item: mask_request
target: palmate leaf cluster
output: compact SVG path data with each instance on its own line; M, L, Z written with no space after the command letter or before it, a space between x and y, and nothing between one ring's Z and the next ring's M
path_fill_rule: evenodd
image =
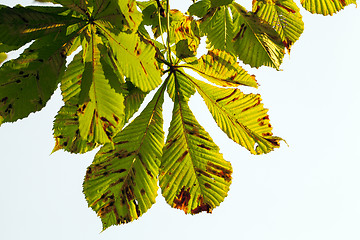
M247 10L235 0L211 0L189 1L188 13L184 14L178 10L170 10L169 1L99 0L52 0L56 5L49 7L31 6L25 7L18 5L12 8L0 4L0 63L6 59L6 53L29 43L29 47L16 59L4 62L0 69L0 123L13 122L43 108L60 83L64 103L54 120L55 151L61 149L73 153L84 153L102 145L86 173L83 188L89 206L101 217L103 228L132 221L138 218L150 208L155 201L159 183L163 196L170 205L191 214L210 212L225 199L231 183L232 165L225 160L210 136L195 118L188 105L189 100L196 91L200 94L217 124L229 138L244 147L253 154L267 153L279 147L282 139L273 135L269 117L259 94L246 94L240 91L242 86L258 88L255 76L251 75L240 66L238 59L252 67L266 66L279 69L285 54L299 38L305 27L297 5L291 0L254 0L252 11ZM305 0L300 3L312 13L331 15L356 0ZM165 93L173 100L172 118L166 139L163 129L162 107ZM143 110L133 121L129 121L143 103L145 96L153 90L157 92ZM197 58L197 51L202 37L206 37L208 53ZM203 78L197 79L190 75L191 70ZM66 58L73 54L71 63L66 66Z

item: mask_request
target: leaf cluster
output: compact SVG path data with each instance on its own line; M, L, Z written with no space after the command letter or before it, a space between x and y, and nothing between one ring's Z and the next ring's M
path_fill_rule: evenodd
M200 94L217 124L228 137L248 150L251 154L264 154L278 148L282 139L273 135L269 117L259 94L245 94L239 89L243 86L258 88L256 78L241 67L237 59L255 68L266 66L279 69L286 51L289 52L305 28L298 6L291 0L254 0L251 12L233 0L203 0L190 2L187 14L170 8L169 1L150 0L139 2L132 0L51 0L55 5L50 7L18 5L12 8L0 4L0 63L6 59L6 53L20 48L26 44L31 44L18 58L4 62L0 69L0 123L16 121L42 109L60 84L64 104L59 111L54 121L55 152L60 149L73 153L84 153L102 145L86 173L83 187L88 204L101 218L104 230L110 226L129 222L140 217L155 203L159 183L163 196L170 205L190 214L210 212L225 199L231 183L232 166L225 160L211 137L197 121L189 107L189 100L196 91ZM326 15L337 12L356 0L303 0L302 5L311 12ZM166 139L163 129L162 107L165 91L173 101L172 118ZM143 103L145 97L153 90L157 91L143 111L130 121ZM207 43L207 53L197 58L200 41L205 36ZM202 79L195 79L189 72L196 72ZM66 61L70 55L74 56L67 66Z

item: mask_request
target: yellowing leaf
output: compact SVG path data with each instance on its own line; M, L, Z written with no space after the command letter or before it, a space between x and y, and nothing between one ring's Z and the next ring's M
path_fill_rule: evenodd
M200 25L201 29L207 36L210 46L221 50L225 50L229 52L233 52L233 44L232 40L234 37L234 33L235 27L228 8L226 5L221 7L215 8L210 11L201 19L201 23Z
M284 46L280 37L276 31L268 24L253 13L248 11L240 5L234 2L231 6L235 28L235 35L233 39L235 53L244 63L249 64L253 67L259 67L264 65L278 69L282 61L284 54Z
M63 105L55 118L53 128L54 131L55 145L53 152L62 149L72 153L84 153L93 149L99 145L95 142L91 142L86 138L82 138L80 135L79 125L78 106L81 80L84 69L84 64L82 58L82 52L79 52L74 58L68 67L61 82L61 87L63 98L65 105Z
M137 9L136 1L134 0L117 0L118 6L121 11L127 22L127 26L133 31L136 31L142 20L142 15Z
M201 18L205 16L205 15L211 7L211 1L209 0L203 0L201 1L197 1L194 3L189 7L188 11L190 15L194 15Z
M229 162L225 161L219 151L219 149L205 130L198 123L189 108L179 88L176 88L176 99L174 105L172 120L170 124L169 133L163 151L159 180L163 195L168 203L173 207L183 210L185 213L196 214L203 211L210 212L223 201L227 194L231 181L232 168Z
M218 125L232 140L248 149L253 154L258 154L267 153L280 146L279 142L281 138L273 136L271 130L272 130L267 113L267 109L264 108L259 95L241 93L239 89L224 89L209 85L200 81L196 81L195 85L198 91L203 98L210 111Z
M165 86L164 84L157 92L153 98L141 114L113 139L114 145L114 149L110 144L106 144L97 154L92 165L88 167L84 183L84 192L89 205L94 209L101 218L104 229L112 225L116 225L129 222L135 220L148 210L155 201L157 194L157 179L164 140L162 109L163 97Z
M344 7L349 5L351 4L355 4L356 6L356 0L301 0L300 2L305 9L312 13L315 13L325 15L332 15L343 9L344 9Z
M119 90L111 88L110 84L111 80L116 81L118 76L113 72L113 68L107 64L105 60L108 56L104 46L102 45L100 37L97 35L95 27L91 27L89 35L91 35L90 43L87 45L87 49L84 49L85 61L84 71L82 76L81 87L81 91L79 94L79 103L80 105L78 111L80 136L90 142L101 144L109 142L112 137L121 129L124 124L124 97Z
M253 75L249 75L237 62L235 57L224 51L217 50L215 49L202 56L199 60L191 63L182 65L184 67L189 68L195 71L208 80L220 86L229 87L233 87L241 85L250 86L257 88L258 85Z
M121 72L137 87L141 89L143 92L147 92L156 88L161 83L160 72L157 62L155 59L155 50L153 46L141 40L136 33L129 34L121 32L115 34L105 27L101 22L97 22L98 29L106 39L103 38L107 48L111 49L112 56L114 57L113 61Z
M176 71L172 72L169 76L167 87L167 90L170 97L175 103L176 99L176 89L180 89L178 90L182 92L183 99L184 98L187 102L191 96L195 93L195 89L190 80L188 80L192 77L184 73L185 72L181 69L177 69Z
M259 18L271 25L280 36L284 44L288 49L292 46L294 42L298 40L304 29L304 25L300 11L296 4L291 0L273 0L269 1L263 0L253 0L253 10Z
M130 81L127 81L126 84L126 89L128 92L125 97L124 101L125 109L125 118L124 122L127 123L128 121L139 108L143 101L147 93L143 92L138 88L133 85Z

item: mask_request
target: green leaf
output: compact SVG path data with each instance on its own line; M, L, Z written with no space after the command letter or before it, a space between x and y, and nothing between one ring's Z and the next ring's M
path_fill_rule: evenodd
M125 119L124 121L126 124L136 111L137 112L144 99L147 94L136 87L129 81L127 81L126 84L126 88L128 92L126 95L124 102L125 108Z
M201 18L205 16L208 11L211 7L211 1L209 0L201 0L203 1L198 1L193 4L189 7L188 11L190 15L194 15Z
M89 205L101 218L104 230L110 226L129 222L139 217L149 209L155 201L157 194L157 179L159 171L160 160L164 143L164 138L162 112L162 106L163 102L165 85L163 85L157 92L153 98L141 114L113 139L114 144L114 148L109 144L104 145L95 157L94 161L88 168L84 183L84 192Z
M242 94L239 89L228 89L220 88L204 83L200 81L196 81L194 84L202 97L218 125L232 140L248 149L253 154L258 154L267 153L280 146L279 142L281 138L273 136L271 130L272 130L267 113L268 110L263 107L260 95L256 94Z
M95 26L91 26L89 31L90 39L84 50L85 61L84 65L84 69L81 80L81 90L79 94L79 103L80 105L78 111L80 136L90 142L101 144L108 142L124 125L124 97L119 88L117 89L111 88L111 82L115 82L119 80L118 75L114 73L114 69L107 63L111 60L106 61L108 55L106 49L97 33Z
M55 142L54 152L60 149L73 153L84 153L93 149L99 145L93 142L89 142L87 139L80 136L78 111L79 107L78 102L79 97L81 80L84 69L84 64L82 58L82 51L75 56L73 60L69 65L61 81L61 90L65 104L60 110L55 118L53 127Z
M312 13L321 14L326 16L327 15L332 15L343 9L344 9L344 7L349 5L351 4L355 4L356 6L356 0L302 0L300 1L303 7L308 11Z
M117 0L117 3L119 8L126 20L127 21L127 25L132 31L136 31L138 28L138 27L142 21L142 15L137 9L136 1L134 0Z
M284 54L284 46L280 37L276 31L270 26L253 13L248 11L240 5L234 2L229 6L231 6L234 22L235 29L234 31L235 35L232 41L234 42L234 49L235 53L244 63L249 64L253 67L268 66L278 69L282 61Z
M141 2L137 2L142 11L143 17L143 19L142 26L146 25L151 26L153 34L154 34L154 39L158 38L161 34L161 32L159 24L159 15L160 13L159 9L155 0L151 1ZM161 29L162 27L163 31L166 29L166 18L160 15Z
M134 1L121 1L103 0L98 3L93 7L95 7L93 15L95 20L102 21L103 24L106 25L115 32L124 31L136 32L142 20L142 16L140 12L136 8Z
M164 147L159 177L162 193L168 203L173 207L183 210L185 213L196 214L203 211L210 212L223 201L226 196L230 186L232 169L230 163L224 160L218 148L206 131L199 125L189 108L186 101L179 90L179 88L176 88L176 99L174 106L173 114L166 143Z
M300 11L296 4L291 0L273 0L269 1L263 0L254 0L253 3L253 10L259 18L271 25L280 36L284 44L288 49L292 46L294 42L298 40L304 29L304 25Z
M211 6L214 8L230 4L234 1L232 0L211 0Z
M83 25L84 23L82 19L76 18L69 16L58 15L66 9L62 8L53 8L59 10L54 13L45 12L50 8L46 7L36 7L36 10L29 7L23 7L18 5L13 8L0 5L0 42L6 44L13 46L17 46L18 48L32 40L40 38L52 33L57 33L64 32L71 25Z
M140 88L143 92L147 92L156 88L161 83L160 72L157 62L155 59L155 49L153 46L142 41L136 33L129 34L121 32L115 34L108 29L100 22L96 22L99 30L103 36L103 40L108 48L111 49L113 60L117 67L136 87Z
M107 122L104 114L101 116L94 114L93 118L98 118L99 125L94 125L91 127L98 128L102 127L109 139L102 140L94 138L90 135L84 137L80 135L80 127L79 123L81 108L79 108L79 101L81 89L81 83L84 78L85 70L85 63L82 58L84 56L83 52L79 52L74 58L68 67L61 83L61 87L63 98L65 104L58 113L54 122L54 135L56 142L53 152L57 150L62 149L74 153L83 153L91 150L99 145L109 141L115 133L117 133L128 120L138 109L146 94L135 87L129 82L125 86L114 81L118 80L115 74L111 74L112 69L108 63L109 59L105 54L100 61L104 76L108 77L109 85L108 87L98 80L105 81L99 77L90 80L90 85L99 86L106 86L95 89L96 99L91 99L91 101L96 101L100 104L111 105L103 95L97 92L106 91L107 95L115 100L118 99L120 102L115 103L113 107L117 107L120 114L116 115L114 111L111 119L114 119L115 123L112 121ZM101 77L101 70L94 68L94 69ZM126 94L125 100L123 100L123 94ZM115 85L111 90L110 85ZM122 106L121 101L124 101L124 106ZM90 130L92 132L97 132L97 130ZM97 114L101 108L99 108L96 112ZM112 80L114 83L110 84Z
M203 1L198 1L193 3L189 8L188 11L190 15L194 15L199 17L201 18L205 16L209 10L211 8L215 9L216 8L227 5L231 4L234 1L232 0L201 0Z
M88 16L89 16L89 12L87 11L91 8L88 8L86 0L53 0L53 2L60 4L67 8L77 12L83 15ZM92 2L91 0L90 3Z
M158 25L159 22L158 17L158 9L156 1L146 1L144 2L138 2L138 5L142 12L143 16L143 20L142 24L147 25Z
M196 52L191 51L191 46L188 39L184 39L179 41L176 44L176 48L175 52L178 59L181 59L187 62L188 61L190 60L191 61L194 56L195 58Z
M4 122L13 122L28 116L30 113L41 110L55 90L59 81L59 78L62 74L65 68L65 60L68 53L75 41L77 33L75 32L69 35L64 32L57 34L50 34L43 38L35 41L18 59L6 61L0 69L0 124Z
M170 205L192 215L203 211L210 212L224 200L228 193L231 182L232 165L223 159L218 147L204 129L196 120L188 105L188 101L197 90L203 98L218 125L231 139L245 147L253 154L267 153L280 146L281 138L273 136L266 109L262 105L260 95L241 93L239 89L228 88L241 85L254 87L258 86L254 76L249 75L237 62L237 57L254 67L266 65L279 69L284 53L299 37L303 29L299 8L290 0L254 0L254 13L250 12L232 0L205 0L194 3L189 9L190 14L203 18L198 20L172 9L164 18L166 1L137 2L133 0L53 0L48 2L60 3L64 7L18 6L11 8L0 4L0 63L9 51L15 50L27 43L33 42L17 59L5 62L0 68L0 125L4 122L13 122L43 108L60 82L64 104L59 111L54 122L55 151L61 149L74 153L83 153L103 145L86 172L83 188L88 204L101 218L103 229L137 219L151 207L157 195L159 181L163 196ZM162 110L165 88L174 103L173 115L165 145L164 138ZM143 111L132 122L128 123L149 92L157 88L162 82L162 74L169 75ZM208 39L209 52L198 60L195 56L201 39L205 35ZM186 73L184 68L190 69L221 88L198 81ZM169 49L155 39L165 32L168 37ZM65 65L66 57L80 47L82 48L69 65ZM151 25L155 38L151 37L144 25ZM173 59L164 58L166 53Z
M177 69L170 74L167 86L167 90L170 97L175 103L176 99L176 89L180 89L178 90L182 92L183 99L184 98L187 102L191 96L195 93L195 89L193 85L190 80L192 77L186 74L185 73L182 69Z
M200 27L203 32L207 35L210 46L222 50L226 50L233 53L233 44L232 40L234 36L235 27L228 8L229 7L223 6L221 7L213 8L201 21Z
M73 153L84 153L90 151L99 146L97 143L91 142L86 139L83 139L80 135L79 126L79 122L77 112L78 108L77 105L72 102L70 102L65 105L61 107L54 121L54 129L53 127L54 132L55 144L54 148L52 152L54 152L60 149Z
M257 88L258 86L254 75L249 75L237 62L235 57L226 52L215 49L202 56L199 60L194 62L190 64L185 64L180 66L192 69L208 80L220 86L227 87L233 87L241 85L249 86Z

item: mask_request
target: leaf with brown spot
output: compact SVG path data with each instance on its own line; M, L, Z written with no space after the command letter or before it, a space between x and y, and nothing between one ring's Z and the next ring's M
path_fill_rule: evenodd
M264 21L253 12L249 12L243 7L234 1L230 6L233 18L235 28L234 28L233 49L234 49L233 53L241 60L245 63L257 68L261 66L267 66L279 69L283 59L285 51L284 52L285 46L279 34L271 25Z
M120 0L116 1L113 1L117 3L118 7L122 13L127 22L126 24L131 31L136 32L142 20L142 15L137 9L137 4L135 0Z
M196 54L200 43L200 34L199 23L190 16L186 16L181 12L177 10L170 10L171 17L170 30L170 37L171 43L175 43L176 47L176 51L175 52L177 57L186 61L191 61Z
M109 142L114 135L124 126L124 98L119 80L117 78L116 70L110 64L109 56L101 43L99 36L97 36L95 27L88 28L88 33L92 37L89 44L83 43L83 51L77 54L69 65L61 81L61 87L63 98L65 104L58 113L54 122L54 135L56 142L54 150L63 149L70 152L77 153L83 153L92 149L99 145ZM62 136L61 140L58 136Z
M303 7L308 11L312 13L321 14L326 16L327 15L332 15L343 9L347 6L351 4L355 4L356 6L356 0L313 0L315 1L307 0L302 0L300 1Z
M84 192L89 205L100 216L103 223L104 230L109 226L129 222L138 218L150 208L155 201L157 194L157 179L164 140L162 112L163 97L166 85L163 85L157 92L151 101L140 115L113 138L114 144L105 144L96 155L92 164L88 169L84 182ZM103 194L116 196L112 207L108 207L108 201L101 200Z
M260 95L256 94L244 94L238 89L228 88L230 89L219 88L197 80L193 83L204 100L214 119L218 125L232 140L248 149L253 154L258 154L267 153L280 146L279 141L283 139L273 136L272 129L267 111L263 106ZM226 178L226 173L224 172L223 178Z
M98 144L103 144L109 142L114 135L124 126L124 96L120 88L112 88L111 83L117 81L119 86L118 76L115 72L116 70L108 63L110 62L106 47L104 46L100 37L97 33L98 28L94 26L90 26L87 31L91 37L89 43L83 46L84 69L81 78L81 82L80 91L77 97L79 102L81 111L78 111L80 136L90 142Z
M280 36L286 48L290 50L291 46L298 40L304 29L304 25L300 11L296 4L293 0L273 0L269 1L261 0L253 0L253 11L256 12L256 16L257 16L264 21L274 28L275 30Z
M134 33L129 34L124 32L114 33L105 25L100 20L97 25L105 44L106 48L110 49L115 63L117 67L133 84L144 92L147 92L156 88L161 83L160 72L155 56L156 51L154 47L139 38L138 34Z
M190 192L189 193L190 188L185 189L185 185L180 191L179 193L173 201L174 205L173 204L174 208L177 208L186 212L187 212L187 208L189 203L189 201L191 197Z
M7 101L0 103L0 125L4 122L12 122L26 117L31 113L41 110L45 105L57 87L59 80L65 69L65 56L60 53L68 51L74 43L74 39L76 39L76 33L67 35L64 33L53 33L36 40L21 54L19 58L5 62L0 69L0 99L7 99Z
M235 57L228 53L220 50L215 49L213 50L209 50L207 54L203 56L196 61L190 64L186 64L182 65L182 66L193 70L198 73L203 77L211 82L216 84L220 86L229 87L233 87L241 85L249 86L257 88L258 84L256 81L254 76L249 74L240 66Z
M163 196L172 207L180 209L186 213L195 214L203 211L210 212L223 201L226 196L229 189L232 169L230 163L224 160L222 154L219 153L219 149L208 134L196 120L188 106L187 100L183 95L181 88L177 87L175 89L175 100L172 119L166 143L163 149L163 153L159 178ZM175 86L180 85L175 82Z

